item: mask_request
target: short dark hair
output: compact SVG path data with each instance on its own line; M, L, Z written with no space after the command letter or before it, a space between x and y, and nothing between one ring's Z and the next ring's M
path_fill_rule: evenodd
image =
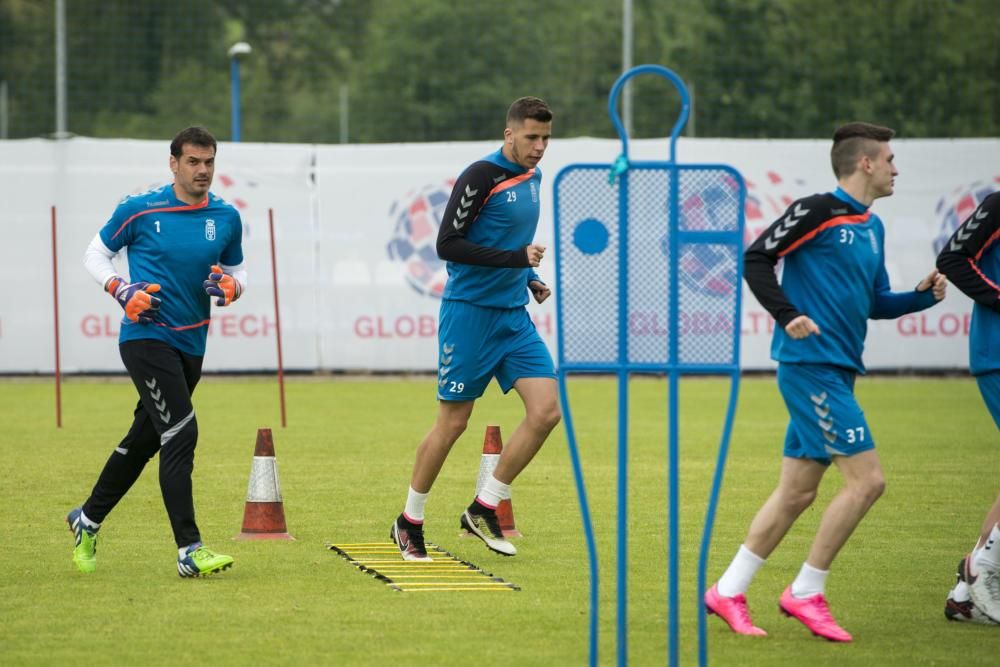
M506 121L508 125L515 123L522 123L529 118L542 122L551 122L553 115L547 104L541 99L536 97L526 96L515 100L508 109Z
M199 126L193 126L180 131L174 138L171 143L170 148L171 155L177 158L181 158L183 151L183 146L188 144L203 147L211 147L215 153L217 150L217 143L215 138L206 128Z
M835 131L833 137L833 145L831 149L831 162L834 173L838 179L852 174L855 170L858 161L863 154L873 159L878 155L878 143L888 142L895 134L894 129L865 122L851 122L838 127Z

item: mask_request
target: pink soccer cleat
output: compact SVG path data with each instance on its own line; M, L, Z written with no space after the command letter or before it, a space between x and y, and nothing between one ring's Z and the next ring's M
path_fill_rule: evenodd
M852 641L852 636L837 624L830 613L827 600L821 593L802 599L793 597L790 585L782 594L779 603L779 611L789 617L795 618L805 625L813 634L831 641L846 642Z
M719 594L715 583L704 595L704 602L708 613L717 615L728 624L733 631L738 634L754 636L767 636L767 632L759 627L754 626L750 617L745 595L741 594L731 597L724 597Z

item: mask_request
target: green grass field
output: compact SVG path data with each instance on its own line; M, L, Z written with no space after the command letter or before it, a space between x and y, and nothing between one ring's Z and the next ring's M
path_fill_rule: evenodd
M83 576L70 561L72 541L62 517L86 497L104 461L125 431L135 400L134 388L120 380L70 379L63 387L63 428L55 429L53 384L36 380L0 380L0 501L7 529L0 557L0 665L93 665L386 665L579 665L587 663L589 578L579 512L562 425L514 486L513 506L520 531L518 557L506 559L459 535L457 517L473 495L486 424L498 423L507 436L521 417L520 402L493 389L478 404L467 432L456 446L428 502L427 539L523 588L517 593L398 593L390 590L323 547L326 542L383 541L405 498L414 448L431 424L435 410L433 379L292 378L287 386L288 428L280 428L275 381L209 377L194 395L201 433L194 478L199 523L207 546L236 557L235 568L210 578L187 581L176 576L174 547L153 468L147 471L100 531L98 572ZM997 493L998 435L970 379L862 378L857 386L888 478L887 490L835 562L827 589L836 616L856 639L848 646L814 639L800 624L780 616L775 602L804 559L822 509L841 483L835 470L828 475L815 506L806 512L757 577L748 595L756 623L771 632L765 640L733 636L719 619L709 618L710 662L715 665L996 665L1000 629L946 623L941 610L959 558L971 547L986 509ZM631 665L666 663L666 382L646 379L632 382L629 584L629 654ZM709 578L717 578L741 542L749 522L776 482L786 414L772 378L744 379L713 543ZM570 391L602 563L600 664L615 662L616 403L613 379L572 379ZM702 522L724 411L726 382L692 379L682 384L682 665L696 664L696 562ZM295 542L232 542L240 528L256 428L273 427L287 522Z

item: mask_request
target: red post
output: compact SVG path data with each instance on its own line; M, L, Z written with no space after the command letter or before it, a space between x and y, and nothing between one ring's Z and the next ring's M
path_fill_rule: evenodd
M273 208L269 208L270 252L271 256L275 319L277 344L277 357L281 420L282 428L286 427L286 413L283 370L282 346L280 316L278 284L277 276Z
M53 289L54 330L55 372L55 386L56 420L57 427L61 429L61 380L59 315L58 284L56 218L56 208L53 204L51 208L52 267L53 275L52 283Z

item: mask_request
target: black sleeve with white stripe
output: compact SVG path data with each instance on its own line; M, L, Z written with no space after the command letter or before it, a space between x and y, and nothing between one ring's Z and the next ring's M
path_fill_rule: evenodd
M438 255L443 260L465 264L503 268L523 268L529 266L526 250L522 248L517 250L504 250L476 244L465 239L468 230L476 221L497 176L510 177L500 166L484 161L473 163L459 178L453 189L440 225L436 247Z
M1000 312L1000 286L990 281L978 268L978 258L988 244L1000 244L1000 192L996 192L987 197L973 213L956 230L939 254L936 263L938 270L945 275L952 284L978 303ZM992 252L1000 252L996 247Z
M785 214L764 231L746 251L744 257L744 277L756 299L772 316L782 328L797 317L802 315L786 297L777 279L775 268L780 257L798 241L816 229L832 216L829 195L814 195L796 201L786 210Z

